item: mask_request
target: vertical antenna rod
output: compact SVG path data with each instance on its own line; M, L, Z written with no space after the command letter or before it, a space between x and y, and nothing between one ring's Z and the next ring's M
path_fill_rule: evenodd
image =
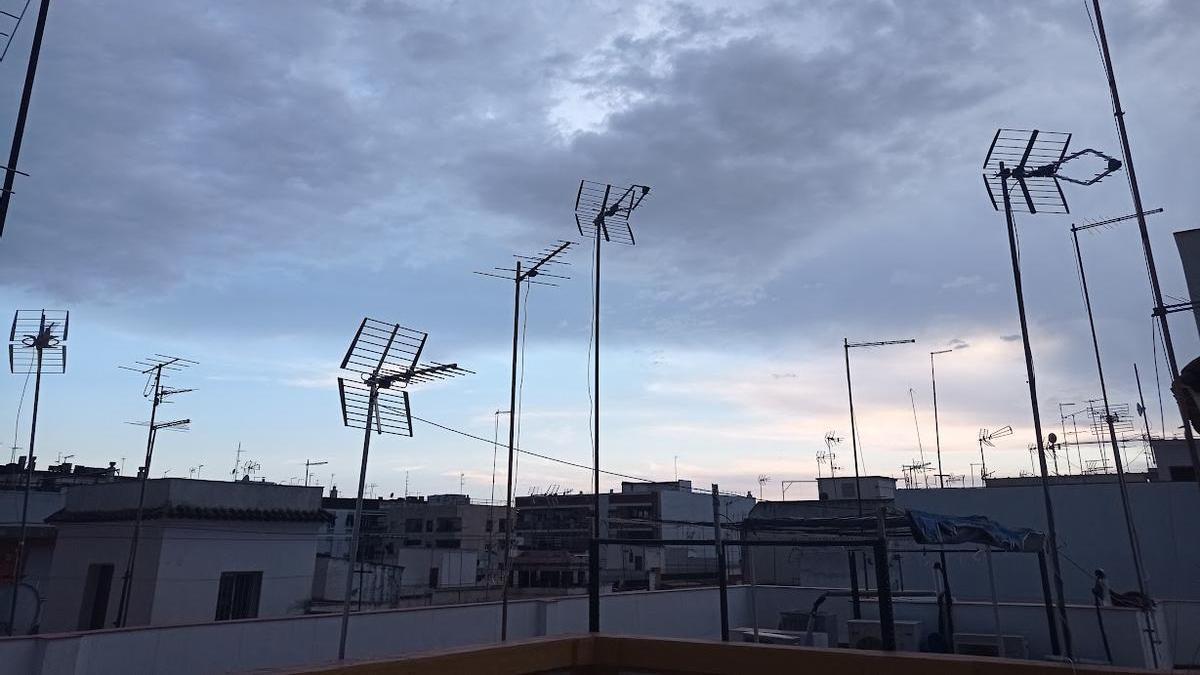
M933 397L933 405L935 420L935 439L938 468L938 472L939 488L944 488L944 473L942 465L940 443L940 429L938 413L937 393L936 386L935 356L953 351L953 349L948 349L930 352L931 377Z
M1115 73L1101 12L1099 0L1093 0L1092 4L1115 118L1130 190L1137 219L1145 260L1150 279L1154 303L1154 314L1158 317L1166 355L1172 378L1172 393L1180 374L1163 299L1153 254L1140 191L1132 159L1131 150L1115 77ZM1200 487L1200 458L1192 428L1193 421L1189 419L1182 399L1175 395L1191 462L1194 470L1195 479Z
M1116 469L1124 519L1139 592L1144 598L1148 598L1142 558L1133 520L1121 453L1114 424L1114 415L1111 411L1099 348L1097 332L1081 252L1078 227L1072 226L1072 236L1078 269L1087 312L1097 371L1104 409L1104 419L1107 427ZM1143 609L1147 625L1148 637L1152 644L1151 651L1154 669L1158 667L1157 650L1153 647L1157 640L1153 613L1148 607Z

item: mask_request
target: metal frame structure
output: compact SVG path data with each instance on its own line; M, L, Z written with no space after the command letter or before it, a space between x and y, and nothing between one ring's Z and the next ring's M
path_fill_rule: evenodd
M40 0L37 20L16 120L7 165L3 167L5 174L2 188L0 188L0 238L3 234L16 174L27 175L17 170L20 153L43 39L49 6L49 0ZM7 53L9 43L5 43L3 55ZM21 17L26 13L22 8ZM11 34L7 40L11 41Z
M634 184L623 188L614 188L613 184L593 182L585 179L580 181L575 204L575 220L580 237L591 237L594 241L593 333L594 367L592 426L594 511L592 540L589 549L589 632L600 632L599 604L600 584L599 543L602 532L602 521L599 479L600 473L600 349L601 241L632 245L636 243L629 219L651 190L648 186Z
M859 461L858 437L853 400L852 385L849 353L851 348L868 348L893 345L915 343L916 339L908 339L868 342L858 342L852 343L844 337L844 351L848 394L855 479L855 489L858 515L863 515Z
M69 312L65 310L42 310L19 310L15 312L10 332L8 353L11 373L16 374L23 372L17 366L24 366L24 375L35 373L35 386L30 427L30 439L25 465L21 517L8 619L5 627L7 636L13 634L20 586L24 571L24 560L28 534L28 507L35 461L36 437L39 409L42 374L66 374L66 344L69 327Z
M510 391L505 519L504 546L503 560L500 640L507 641L509 589L510 585L512 534L515 529L512 514L516 422L519 412L517 400L519 342L521 338L521 288L524 283L527 290L532 285L557 286L555 282L533 281L538 277L566 280L567 276L548 273L543 270L551 265L565 265L570 264L556 258L567 251L575 242L561 240L547 247L534 256L517 255L513 268L494 268L495 271L512 273L511 278L491 272L476 272L481 275L513 280L514 286L514 299Z
M412 419L409 404L408 385L446 379L472 373L454 363L419 363L427 338L424 332L377 320L368 317L363 319L340 365L341 369L357 376L355 380L339 376L338 385L344 426L364 430L363 444L351 539L348 556L337 659L345 659L354 571L361 535L362 511L371 433L412 436Z
M146 376L147 382L142 396L152 399L151 414L148 422L138 424L148 426L144 464L139 471L139 494L129 552L123 577L117 615L114 626L123 628L128 620L128 609L131 596L137 555L144 514L146 489L158 431L162 429L184 431L190 423L191 419L181 419L159 423L157 415L159 406L163 404L169 396L190 392L194 390L168 387L162 381L171 374L199 364L195 361L178 357L155 354L137 362L132 366L121 366L122 369L130 370Z
M1073 656L1059 557L1057 536L1043 433L1037 395L1036 378L1025 307L1014 213L1018 209L1030 213L1070 213L1061 185L1062 180L1082 185L1092 185L1121 168L1121 162L1091 148L1067 155L1071 137L1070 133L1007 129L1001 128L996 132L983 162L982 173L990 201L994 209L1004 211L1031 405L1050 545L1051 563L1066 653L1069 658ZM1104 168L1087 179L1070 178L1062 172L1064 166L1075 159L1092 156L1105 160ZM1019 189L1022 199L1015 204L1010 193L1014 187Z

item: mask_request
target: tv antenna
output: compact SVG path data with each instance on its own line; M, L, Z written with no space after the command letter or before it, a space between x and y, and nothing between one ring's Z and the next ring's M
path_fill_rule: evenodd
M648 186L634 184L626 187L616 187L611 184L580 180L575 206L575 219L580 237L592 237L594 244L593 330L592 334L594 377L592 396L593 489L594 493L592 538L589 549L589 632L599 632L600 576L599 546L598 539L601 535L600 460L600 317L601 295L601 256L602 242L613 242L633 246L635 241L629 219L651 190Z
M836 464L836 453L834 448L841 443L843 439L835 434L837 433L831 430L826 433L824 440L826 447L824 458L828 461L830 469L830 478L836 477L836 470L842 468ZM818 472L822 457L818 452Z
M204 466L202 463L196 466L189 468L189 478L200 479L200 474Z
M329 462L325 460L318 461L306 460L305 463L305 480L304 484L307 488L309 484L310 476L310 467L317 466L327 465Z
M910 463L901 465L902 475L906 488L912 488L921 487L918 483L917 474L921 474L924 478L924 486L928 488L928 481L926 475L931 466L928 462L914 460Z
M993 208L999 210L1002 204L1005 217L1023 347L1048 531L1051 543L1051 565L1067 657L1073 656L1068 626L1057 538L1038 400L1035 374L1024 300L1014 212L1018 210L1027 212L1070 213L1060 182L1065 181L1082 185L1092 185L1121 168L1121 162L1099 151L1087 149L1067 155L1071 137L1069 133L1006 129L996 131L983 164L983 179ZM1073 178L1062 172L1066 165L1079 160L1102 163L1090 178ZM1019 189L1021 199L1013 200L1012 189Z
M471 373L454 363L419 363L428 337L424 332L377 320L368 317L363 319L339 367L355 377L338 377L338 385L344 426L364 430L363 445L342 611L338 656L339 660L345 660L345 654L354 571L360 541L363 503L371 432L412 437L412 422L407 387L411 384L427 383Z
M519 344L523 339L521 332L522 307L521 290L524 284L527 302L530 288L534 285L557 286L555 282L567 280L567 276L545 271L549 269L557 269L570 264L560 259L575 242L561 240L533 255L515 255L513 268L495 268L490 272L476 272L484 276L512 280L514 284L514 301L509 413L507 479L505 514L505 523L512 522L512 498L516 423L519 412L517 399ZM504 572L502 590L501 629L501 641L507 641L507 631L510 549L510 535L506 531L503 559ZM511 273L511 276L498 274L494 272ZM497 421L501 411L497 411Z
M757 482L759 486L760 493L759 500L762 501L763 499L763 486L772 480L770 476L764 474L760 474L757 479Z
M849 354L851 348L860 348L867 349L884 346L915 343L916 339L906 339L868 342L850 342L844 338L844 348L851 431L855 477L855 489L858 515L862 517L863 513L859 455L859 444L853 402L852 386Z
M991 475L986 468L986 462L984 446L990 447L994 447L993 440L1013 435L1013 430L1010 425L1006 425L993 430L989 430L985 428L980 429L978 435L978 441L981 459L980 468L980 476L981 482L985 487L987 478ZM1053 443L1054 438L1054 434L1050 434L1050 442Z
M8 353L11 373L16 374L35 374L35 387L31 416L29 445L24 470L24 482L20 526L12 579L13 583L6 632L9 637L13 634L19 588L23 579L25 551L28 537L28 508L35 462L36 433L39 414L40 388L43 374L66 374L66 345L69 323L69 312L65 310L42 310L19 310L15 312L10 332ZM13 453L17 449L14 440Z
M251 480L253 474L261 470L262 467L260 463L251 459L249 459L241 464L240 469L242 476L242 480L245 482Z
M0 190L0 236L2 238L16 174L29 176L17 169L39 58L50 0L40 0L38 13L19 106L7 165L2 167L5 172L3 186ZM0 60L6 55L14 35L26 12L29 2L27 0L18 15L4 11L1 16L10 21L15 18L15 23L5 24L2 30L4 45Z
M151 400L151 413L149 421L135 424L148 427L144 464L139 468L139 492L129 553L123 579L115 627L124 627L128 619L128 609L144 512L145 496L158 430L182 431L188 428L191 419L179 419L163 422L158 419L159 406L168 403L169 397L190 392L194 390L167 386L165 380L172 375L199 364L192 360L160 354L154 354L136 362L131 366L119 366L123 369L134 371L146 377L142 396Z

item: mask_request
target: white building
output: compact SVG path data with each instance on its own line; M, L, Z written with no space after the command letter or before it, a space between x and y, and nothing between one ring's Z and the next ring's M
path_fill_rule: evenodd
M310 601L319 532L325 530L328 514L321 509L321 489L260 483L203 481L167 478L147 481L144 519L132 582L127 625L159 625L304 613ZM84 630L112 626L116 617L130 545L140 483L124 482L71 488L64 509L48 519L58 527L58 538L51 566L52 585L48 590L42 625L44 631Z

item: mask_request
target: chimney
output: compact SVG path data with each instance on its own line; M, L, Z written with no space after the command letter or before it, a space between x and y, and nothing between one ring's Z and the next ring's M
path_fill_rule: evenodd
M334 499L338 497L338 493L337 488L336 486L332 486L330 490L330 499Z

